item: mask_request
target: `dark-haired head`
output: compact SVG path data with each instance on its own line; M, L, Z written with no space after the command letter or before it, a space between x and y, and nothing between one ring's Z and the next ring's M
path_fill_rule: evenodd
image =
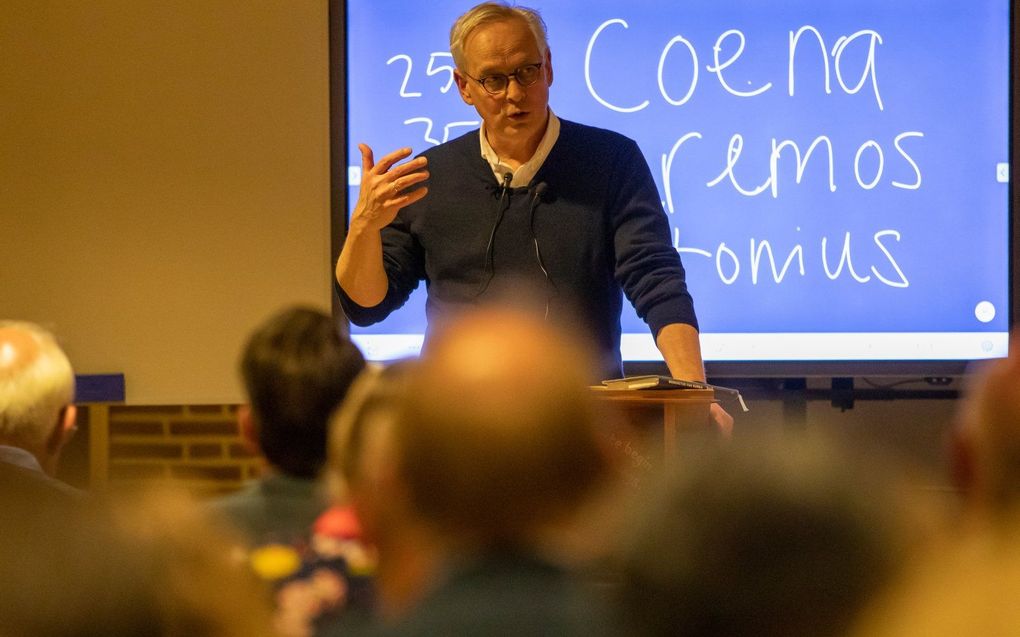
M331 413L343 399L352 381L365 366L363 355L350 340L340 335L331 316L321 311L304 307L293 307L276 314L254 331L245 348L241 363L241 371L250 404L260 450L269 462L285 473L300 477L315 477L325 461L328 419Z

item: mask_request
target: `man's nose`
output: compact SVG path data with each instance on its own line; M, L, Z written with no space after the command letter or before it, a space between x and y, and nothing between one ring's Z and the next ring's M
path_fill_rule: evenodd
M527 89L518 80L515 76L508 77L508 84L506 90L506 97L508 101L515 102L522 100L526 95Z

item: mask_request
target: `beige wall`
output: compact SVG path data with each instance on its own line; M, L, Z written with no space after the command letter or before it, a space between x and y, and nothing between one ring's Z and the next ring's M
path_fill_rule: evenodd
M5 0L0 4L0 316L45 322L59 334L79 373L125 373L130 404L233 402L240 399L234 362L247 331L285 302L306 302L328 309L330 296L328 110L328 29L326 0L99 0L79 1Z

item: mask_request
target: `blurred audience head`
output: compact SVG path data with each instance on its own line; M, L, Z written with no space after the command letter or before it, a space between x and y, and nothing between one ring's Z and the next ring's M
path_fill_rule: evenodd
M903 541L889 484L880 482L874 467L850 467L834 447L819 440L760 438L748 432L730 445L690 451L662 484L641 501L621 551L622 584L619 600L625 634L647 636L658 635L788 637L842 635L866 601L894 575L904 558Z
M1007 358L988 362L979 368L972 381L959 411L952 441L953 477L964 496L966 508L980 519L991 520L1016 513L1020 506L1020 356L1013 354ZM1016 352L1020 347L1020 339L1015 339L1011 344L1010 352Z
M123 502L71 510L40 507L29 492L22 498L7 495L0 535L0 636L50 637L114 637L134 635L177 637L234 637L272 634L267 592L242 565L232 559L227 539L201 516L193 503L178 494L144 492Z
M203 635L214 636L269 635L273 633L269 592L232 549L239 544L232 529L211 518L191 496L175 488L148 489L124 492L109 508L113 525L121 541L140 552L155 588L152 593L167 635Z
M853 637L899 637L903 636L956 637L963 635L979 635L983 637L1009 637L1020 634L1020 606L1016 600L1020 584L1020 517L1001 518L996 527L955 536L952 542L937 547L915 564L884 594L867 610L853 633Z
M289 475L310 478L318 474L325 460L328 422L330 414L343 399L352 381L366 365L361 353L350 340L340 335L332 318L326 313L311 308L293 307L276 314L256 329L247 342L241 361L241 372L250 407L240 410L242 430L257 443L259 450L274 467Z
M74 397L74 375L70 362L51 334L40 326L28 322L0 321L0 444L21 448L34 455L44 470L50 473L54 471L62 447L73 433L76 413L72 401Z
M408 372L417 362L406 360L384 366L369 365L354 382L347 397L332 419L330 429L329 471L327 475L336 501L351 506L358 519L363 537L377 558L375 574L378 597L377 612L384 617L401 614L419 601L428 582L434 575L441 556L429 533L414 520L406 493L397 475L392 446L394 424L406 393Z
M330 425L329 474L331 489L336 500L352 504L359 513L366 539L378 544L381 534L393 529L384 513L388 505L392 509L397 505L396 501L380 502L377 493L388 488L379 484L380 480L393 482L392 452L389 446L393 423L406 393L407 375L414 361L406 360L382 366L372 365L366 368L353 383L345 401L335 413Z
M413 512L444 536L480 549L499 546L530 545L547 525L570 515L585 500L606 469L604 446L596 430L594 405L586 384L592 367L583 344L528 314L511 310L483 308L459 317L435 333L417 365L409 375L406 393L393 427L392 442L394 460Z

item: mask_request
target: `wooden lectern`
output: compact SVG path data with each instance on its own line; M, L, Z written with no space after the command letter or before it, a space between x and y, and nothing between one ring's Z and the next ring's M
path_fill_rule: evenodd
M678 435L684 432L704 432L712 429L709 412L711 403L716 402L713 389L609 389L599 386L593 386L591 390L598 400L607 402L618 408L625 414L638 412L659 414L662 425L662 441L665 459L667 463L674 457L678 448Z

